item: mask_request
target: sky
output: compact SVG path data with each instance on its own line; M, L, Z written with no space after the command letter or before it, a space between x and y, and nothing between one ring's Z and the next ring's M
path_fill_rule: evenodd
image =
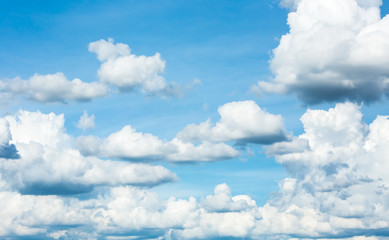
M205 1L149 0L13 1L3 0L0 14L0 239L291 239L327 239L372 240L389 239L389 107L389 3L379 0L317 0Z

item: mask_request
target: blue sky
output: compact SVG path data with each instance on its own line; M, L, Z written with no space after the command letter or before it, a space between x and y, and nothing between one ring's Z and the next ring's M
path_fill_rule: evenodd
M388 3L377 0L187 1L132 1L3 1L0 10L0 134L0 218L5 219L0 230L0 236L12 239L217 239L277 239L304 238L385 239L389 232L387 179L385 172L389 166L386 159L389 136L389 120L382 116L388 115L389 75L387 68L389 61Z

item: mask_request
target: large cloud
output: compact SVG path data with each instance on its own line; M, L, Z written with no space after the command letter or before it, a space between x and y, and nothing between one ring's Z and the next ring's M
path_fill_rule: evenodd
M96 53L97 57L102 63L98 73L99 77L102 82L116 87L122 91L129 91L139 87L144 93L151 94L161 93L166 94L174 93L173 87L167 83L161 74L164 72L165 66L165 61L161 59L160 53L157 53L153 56L137 56L130 53L131 51L128 45L120 43L114 44L113 39L108 39L108 41L102 39L89 44L89 51Z
M296 145L291 143L283 144L277 143L267 149L269 153L275 154L276 160L284 166L291 175L291 178L287 178L280 182L281 189L278 198L265 205L260 211L264 217L257 224L256 234L265 234L269 232L288 234L301 237L305 236L314 237L350 237L362 235L387 236L389 224L388 213L389 207L387 203L389 199L389 193L387 189L389 179L384 169L389 169L387 144L389 140L389 118L384 116L378 116L374 122L368 125L363 122L359 106L349 103L337 105L328 111L318 110L308 110L301 119L304 125L305 133L295 138Z
M199 124L200 125L191 124L177 134L177 138L189 141L196 141L200 140L228 142L229 141L235 141L243 143L254 143L267 144L285 140L287 137L286 131L284 127L282 116L268 113L263 110L253 101L242 101L238 102L230 102L218 108L221 119L213 127L210 120Z
M275 76L270 82L260 81L255 88L260 91L283 93L294 93L304 102L310 104L325 101L333 101L346 99L370 102L378 100L389 93L389 71L387 67L389 63L389 16L380 17L380 9L381 1L349 0L340 1L336 0L319 0L315 1L307 0L293 1L283 0L280 4L297 9L288 14L288 24L290 28L290 32L282 37L279 46L273 51L274 55L270 67Z
M70 100L81 101L89 101L95 98L107 96L108 88L103 84L96 82L84 82L77 78L70 81L67 79L63 73L58 72L54 74L40 75L36 74L28 80L21 80L20 78L16 78L9 80L2 80L0 84L0 91L12 94L20 94L26 97L39 102L65 102Z
M64 115L46 114L35 112L20 111L17 114L4 117L9 124L8 130L13 139L9 142L19 151L20 159L1 159L0 172L3 179L10 185L11 189L18 189L21 193L38 194L71 194L91 191L95 186L108 185L112 186L121 185L136 185L149 186L176 180L176 175L172 173L164 167L141 164L130 164L122 162L103 160L93 157L83 157L80 152L72 147L73 142L70 136L66 134L64 126Z

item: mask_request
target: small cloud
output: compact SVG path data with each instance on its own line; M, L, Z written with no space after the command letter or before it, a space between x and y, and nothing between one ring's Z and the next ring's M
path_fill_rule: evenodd
M82 116L80 118L79 122L77 123L77 127L84 130L85 131L87 129L94 128L95 126L95 116L94 114L90 115L88 115L87 111L84 111Z

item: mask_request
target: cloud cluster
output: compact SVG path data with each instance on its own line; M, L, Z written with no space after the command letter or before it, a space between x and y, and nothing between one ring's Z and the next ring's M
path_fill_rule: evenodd
M389 15L381 19L380 10L381 1L349 0L342 1L332 0L320 0L316 1L304 0L282 0L281 4L292 9L288 16L288 24L290 28L290 32L282 36L279 45L273 52L274 55L269 66L275 77L268 82L261 81L253 88L261 92L294 93L305 103L312 104L327 101L353 100L370 102L379 100L383 95L389 95L389 72L387 67L389 63Z
M263 144L268 144L285 140L288 138L284 126L282 117L265 112L253 101L241 101L228 103L218 108L221 118L213 128L209 120L198 125L194 124L189 124L170 141L164 141L149 133L141 133L129 125L125 126L119 131L114 133L103 139L93 136L82 136L77 139L77 144L80 151L86 156L95 156L113 158L118 158L136 161L147 160L163 160L177 162L187 162L212 161L235 158L239 155L239 152L226 143L233 141L242 144L248 143Z
M102 63L98 71L99 81L89 82L84 82L77 78L69 80L65 77L64 73L46 74L47 75L35 74L27 80L23 80L19 77L0 80L0 95L1 99L11 99L16 96L20 95L31 100L44 103L76 101L80 102L87 101L107 96L112 87L119 89L119 91L124 92L132 91L139 88L143 93L150 95L173 96L181 96L186 88L190 88L197 84L198 79L183 88L179 84L166 82L162 75L165 68L165 62L157 52L154 56L137 56L132 54L128 45L121 43L114 44L113 39L108 39L108 41L102 39L91 43L88 48L90 52L96 53L97 57Z
M389 139L389 119L385 116L379 116L369 125L364 123L359 107L351 103L343 103L327 111L319 110L308 110L301 119L304 125L305 132L301 135L294 139L295 144L289 143L289 147L278 143L268 148L269 152L275 155L277 161L284 166L291 176L280 182L280 192L278 197L264 206L261 211L269 216L258 223L264 228L256 233L276 232L298 236L323 237L333 236L342 237L349 237L361 235L368 235L379 236L381 232L385 232L389 225L387 202L389 198L388 186L389 180L383 169L388 169L388 161L384 160L388 153L386 146ZM281 221L289 223L286 225L279 225ZM278 229L273 228L278 225ZM293 146L301 146L297 148Z
M230 102L218 108L220 119L213 127L210 120L199 124L200 125L191 124L177 134L178 138L188 141L196 141L203 140L224 142L233 141L244 143L251 143L268 144L288 139L284 126L282 116L268 113L263 110L253 101L241 101L239 102Z
M143 164L131 164L122 162L107 160L103 160L93 157L84 157L78 150L73 147L73 142L70 136L66 134L64 127L64 115L44 114L37 112L20 111L16 114L7 116L1 120L1 123L6 122L7 130L12 139L7 143L17 149L20 158L16 159L8 156L1 156L0 162L1 166L0 170L1 178L6 181L10 189L15 189L22 193L31 194L52 194L63 195L87 192L92 191L94 187L101 186L131 185L150 186L166 182L177 180L177 176L173 173L163 167Z
M328 110L308 110L301 118L305 132L288 142L275 143L266 147L268 154L272 154L290 175L278 183L280 189L269 202L260 207L249 195L233 196L227 184L216 185L213 193L198 200L194 198L161 200L156 193L135 186L174 180L176 176L163 167L140 164L132 164L81 156L78 150L72 148L72 138L67 135L63 126L64 118L60 115L21 111L15 115L5 117L1 123L9 129L10 136L5 139L19 150L20 159L1 159L0 192L0 204L5 207L0 210L0 217L3 222L0 227L0 236L9 237L22 236L46 239L70 239L75 238L88 239L124 237L171 239L211 239L215 238L276 239L300 238L349 239L385 239L389 225L389 178L386 172L388 168L389 117L380 115L369 125L363 122L360 106L350 103L342 103ZM97 197L77 198L73 194L83 192L81 187L105 187L107 191ZM141 134L129 127L125 127L132 138L164 144L153 135ZM34 195L25 195L20 193L29 193Z

